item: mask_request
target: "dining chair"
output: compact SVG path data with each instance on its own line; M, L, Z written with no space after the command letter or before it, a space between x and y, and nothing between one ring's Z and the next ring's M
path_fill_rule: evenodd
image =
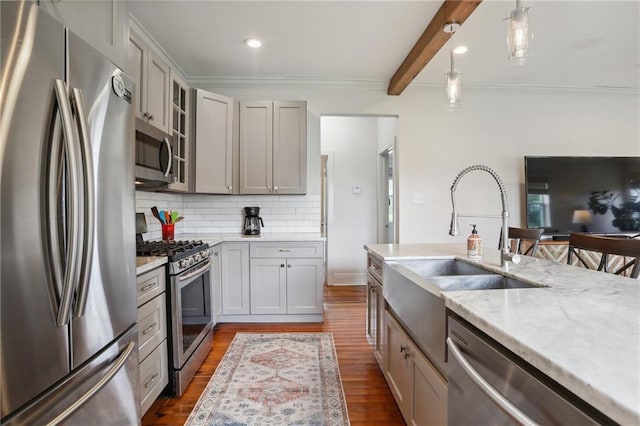
M530 256L535 256L541 236L544 230L541 228L524 228L508 227L508 237L513 247L514 242L516 247L512 249L514 253ZM502 232L501 230L499 242L500 240L499 248L502 249Z
M578 264L590 269L613 273L617 275L621 275L627 270L631 268L630 278L638 278L640 271L640 239L597 236L588 234L576 233L571 233L569 241L569 249L568 253L567 264L571 265L575 255L578 260ZM614 270L609 271L609 255L623 256L623 265ZM594 262L589 262L580 250L585 250L596 253L600 253L600 259L596 268Z

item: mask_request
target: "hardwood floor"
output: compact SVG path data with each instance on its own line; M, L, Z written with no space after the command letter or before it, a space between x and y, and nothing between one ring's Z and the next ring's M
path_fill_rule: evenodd
M326 286L325 290L324 311L324 323L308 324L218 324L215 329L213 348L181 399L162 397L156 400L142 420L143 426L183 425L214 372L216 367L224 355L236 332L246 331L255 332L328 331L333 333L350 421L353 426L364 425L405 425L395 401L373 356L372 350L365 337L365 308L366 286Z

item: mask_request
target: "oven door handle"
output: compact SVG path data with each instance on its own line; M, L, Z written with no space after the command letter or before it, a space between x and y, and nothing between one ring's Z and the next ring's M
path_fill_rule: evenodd
M209 259L206 263L206 264L196 270L193 271L185 275L182 275L178 277L178 281L184 281L194 277L206 271L210 266L213 260Z
M447 345L452 355L457 360L464 371L480 389L484 394L497 404L500 409L520 424L530 426L539 426L537 423L520 410L495 388L483 377L475 370L464 356L461 351L452 339L449 336L446 340Z

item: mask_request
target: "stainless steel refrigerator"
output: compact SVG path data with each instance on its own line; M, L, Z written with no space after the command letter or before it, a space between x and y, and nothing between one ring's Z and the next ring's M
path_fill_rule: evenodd
M137 329L135 300L134 179L133 173L134 119L131 101L135 88L130 79L119 69L31 1L18 2L0 1L1 37L0 126L0 230L1 264L0 404L2 424L38 425L42 424L125 425L139 424Z

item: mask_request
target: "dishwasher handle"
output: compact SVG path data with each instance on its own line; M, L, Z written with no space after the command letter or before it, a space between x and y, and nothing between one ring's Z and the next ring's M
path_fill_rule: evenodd
M486 395L502 410L521 425L532 426L539 426L538 424L515 406L503 395L496 390L489 382L478 373L464 356L461 351L452 339L449 336L446 340L447 345L453 357L457 360L464 371L479 388Z

